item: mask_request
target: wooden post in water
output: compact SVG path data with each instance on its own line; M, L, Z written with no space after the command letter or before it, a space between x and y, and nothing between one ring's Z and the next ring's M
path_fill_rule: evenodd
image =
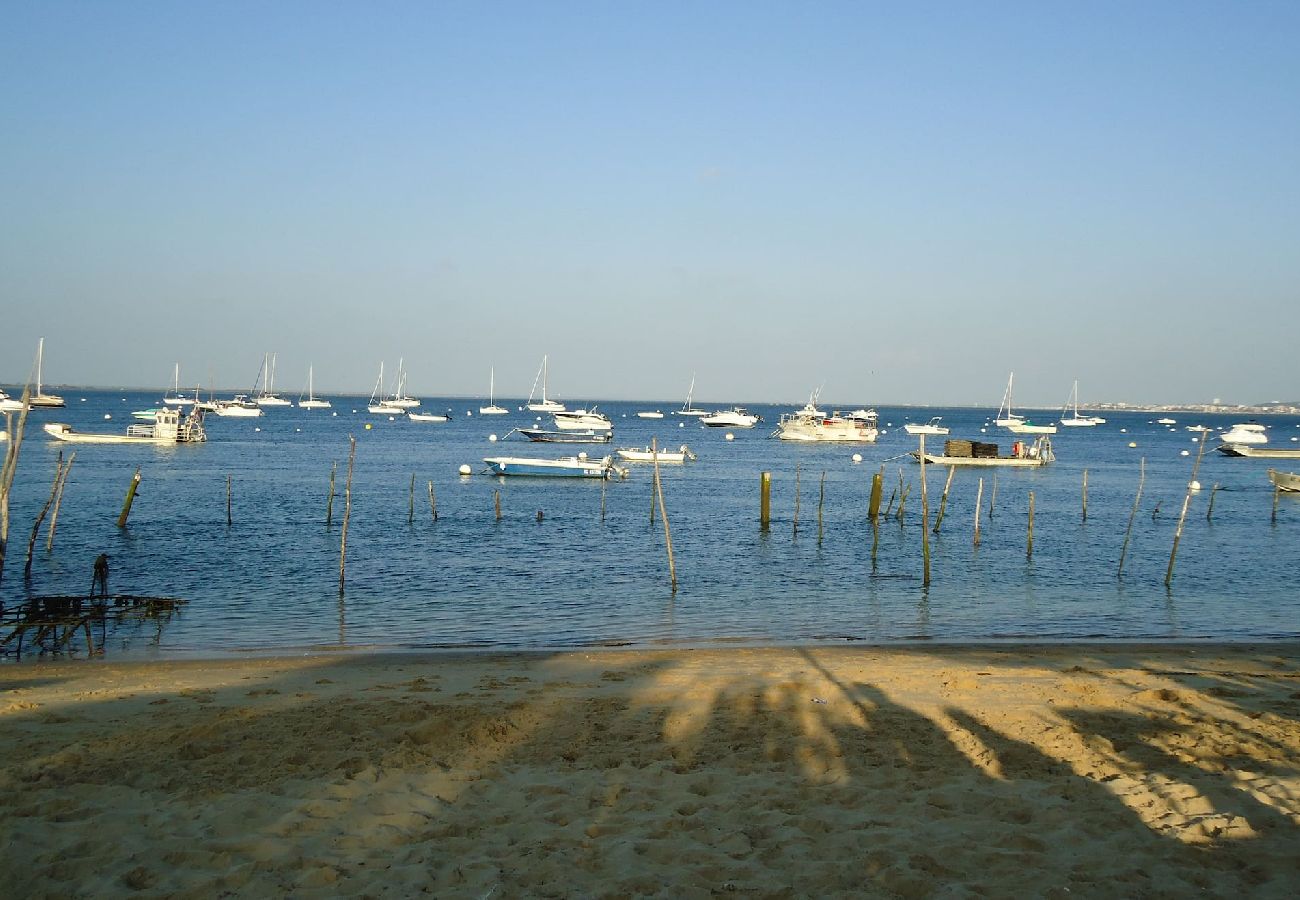
M1212 488L1209 500L1206 517L1208 523L1211 520L1214 505L1215 497L1220 485L1216 482Z
M654 482L655 490L658 500L660 514L663 524L670 576L671 590L674 595L678 584L675 573L675 564L669 523L664 502L659 463L657 453L657 439L652 438L652 456L654 467Z
M987 518L991 521L994 516L994 510L997 496L998 476L996 468L992 476L990 503L988 509Z
M1030 491L1028 495L1028 519L1027 542L1027 557L1031 558L1033 550L1033 532L1035 501L1034 491Z
M1087 519L1088 488L1088 470L1084 469L1082 477L1082 522L1086 523Z
M1176 527L1174 539L1164 585L1168 588L1171 584L1174 570L1176 555L1193 491L1193 487L1205 449L1209 432L1203 430L1198 452L1186 490L1184 502L1182 506L1178 523Z
M1275 485L1273 496L1271 519L1271 524L1276 524L1277 518L1278 503L1280 494L1280 488Z
M55 474L52 482L50 494L35 520L29 540L27 551L24 573L24 578L30 578L34 549L40 527L53 504L58 491L63 472L63 455L60 449L57 457Z
M335 479L337 467L337 461L333 461L329 481L329 494L327 500L327 518L326 523L329 528L332 524L332 508L334 499L336 495L335 484Z
M232 476L228 473L227 480L226 506L227 520L228 528L232 523Z
M824 469L821 474L817 517L818 527L818 544L822 543L824 531L823 518L823 511L825 488L826 471Z
M116 523L117 528L124 528L126 524L141 478L140 468L138 466L133 475L127 491L121 511Z
M77 453L73 451L63 469L63 474L59 481L58 489L50 522L47 532L46 548L47 552L52 550L62 498L71 469Z
M942 493L940 505L933 530L933 533L938 534L944 517L946 512L946 504L957 466L949 466L945 486Z
M344 593L346 560L346 548L351 508L351 489L356 445L355 436L349 435L350 446L347 475L344 494L344 511L341 529L340 557L339 566L339 587L340 597Z
M414 488L416 476L415 473L412 473L409 484L408 503L408 526L413 525L414 509Z
M606 487L608 479L603 477L601 480L600 507L600 522L603 524L605 520L606 506Z
M974 519L973 546L978 547L980 543L980 516L984 483L981 476L978 483L977 498L975 506Z
M898 509L895 515L901 527L904 523L904 513L906 500L910 494L911 485L909 484L903 486L902 492L899 501Z
M770 525L771 471L764 471L760 473L760 530L767 531Z
M928 498L926 472L925 441L925 434L920 434L919 440L920 485L921 489L922 522L921 524L923 559L923 586L928 587L930 583L930 559L928 505Z
M654 527L656 519L656 506L657 500L653 478L650 485L650 499L649 522L650 527ZM657 452L652 450L652 460L657 460ZM652 448L655 444L657 439L652 438Z
M793 517L793 535L797 537L799 522L799 518L801 494L800 482L801 470L801 464L797 461L796 466L795 489L794 516Z
M432 522L438 522L438 517L436 505L436 499L432 480L428 480L428 493Z
M495 520L499 522L502 519L500 489L494 491L494 500Z
M1135 518L1138 511L1145 479L1145 457L1142 457L1140 463L1140 477L1133 507L1124 540L1117 573L1117 577L1122 576L1124 563Z
M891 492L891 497L890 497L885 511L883 515L887 519L891 514L898 491L895 487Z
M871 556L873 572L876 569L879 533L880 505L883 489L883 480L884 466L882 465L880 471L872 475L872 484L869 505L869 518L873 532L873 538Z

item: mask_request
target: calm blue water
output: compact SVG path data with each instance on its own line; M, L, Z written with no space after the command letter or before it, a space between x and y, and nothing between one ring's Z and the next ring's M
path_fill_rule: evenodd
M617 426L613 446L690 444L699 462L662 470L680 585L671 595L661 525L649 526L651 470L637 465L628 480L607 483L602 521L600 482L494 478L480 474L482 457L502 453L556 455L581 449L487 440L536 416L466 417L480 400L425 400L425 410L455 410L451 424L419 424L367 415L362 398L335 398L333 411L270 410L256 421L209 417L207 444L162 449L63 445L44 437L42 422L63 420L85 430L121 431L161 394L71 390L68 410L32 413L12 507L11 546L0 598L86 591L95 555L110 554L114 592L185 597L189 606L159 633L152 626L118 632L111 653L176 653L333 646L544 646L821 640L1283 639L1299 637L1300 504L1284 495L1274 525L1267 461L1231 459L1206 451L1170 591L1162 583L1196 446L1186 423L1228 427L1234 418L1183 414L1174 429L1152 424L1152 413L1110 414L1107 426L1063 431L1055 439L1058 463L1038 471L999 471L993 518L987 517L994 472L958 471L940 534L932 540L932 585L923 588L918 466L899 456L916 445L900 425L941 414L955 436L1011 443L1000 429L979 433L992 410L879 408L886 433L875 446L801 446L768 438L783 407L751 406L766 419L754 430L726 433L673 417L639 420L634 410L678 404L601 403ZM77 452L52 554L45 553L43 531L29 582L21 576L28 534L48 491L58 451ZM334 502L334 527L324 525L329 473L336 462L341 494L350 433L358 438L345 598L340 602L337 579L342 496ZM883 524L875 573L866 514L871 473L886 465L886 501L902 476L914 485L904 521ZM1144 456L1148 479L1122 580L1115 572ZM759 472L773 471L773 527L762 534L757 525ZM144 478L127 529L114 527L130 475L138 465ZM1300 437L1300 419L1265 416L1274 444ZM982 545L971 547L977 479L985 478ZM1028 492L1036 494L1033 559L1026 556ZM928 469L932 522L946 471ZM817 506L821 472L825 473L824 533L818 541ZM794 535L795 467L801 472L800 528ZM226 475L233 476L233 526L226 526ZM430 521L426 482L434 482L440 520ZM1081 478L1088 469L1088 521L1081 522ZM1212 523L1205 520L1211 484L1220 483ZM416 475L415 518L408 525L408 489ZM494 518L493 491L500 489L504 518ZM458 477L460 464L473 465L475 476Z

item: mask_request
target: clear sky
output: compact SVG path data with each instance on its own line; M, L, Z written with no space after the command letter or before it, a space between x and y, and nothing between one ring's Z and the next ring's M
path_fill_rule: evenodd
M381 361L405 357L414 393L485 395L492 366L499 396L527 394L543 353L550 354L552 393L562 398L682 398L694 371L697 401L800 402L821 383L825 403L997 403L1013 369L1018 404L1063 404L1076 377L1087 400L1252 402L1300 397L1295 337L1300 295L1300 2L550 2L4 2L0 41L0 383L21 382L43 334L47 382L163 386L179 360L183 382L250 388L265 351L278 353L277 386L296 394L313 364L319 390L369 392Z

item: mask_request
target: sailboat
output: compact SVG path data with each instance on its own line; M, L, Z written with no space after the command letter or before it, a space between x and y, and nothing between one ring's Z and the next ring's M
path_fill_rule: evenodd
M179 389L179 363L177 362L174 368L174 374L173 387L165 393L162 401L165 406L181 406L194 404L195 400L180 394Z
M299 408L308 409L331 408L331 401L316 398L314 394L313 373L313 367L309 365L309 376L305 400L301 395L297 405Z
M294 405L290 401L276 394L273 389L275 369L275 353L269 353L264 355L263 370L265 374L265 388L254 396L254 402L260 407L286 407Z
M563 412L565 408L564 404L548 398L547 392L548 384L548 356L544 356L526 405L529 410L539 412ZM541 386L541 398L539 402L533 401L539 382Z
M34 408L61 408L66 405L64 399L58 395L44 393L42 386L43 336L38 340L38 350L36 360L36 367L35 390L29 398L29 407Z
M404 367L404 358L399 358L398 375L393 393L385 402L390 406L405 408L417 407L421 405L421 401L406 394L407 373Z
M1056 425L1034 425L1023 416L1014 413L1012 409L1012 391L1014 372L1009 375L1008 384L995 419L995 425L1006 428L1013 433L1022 434L1055 434L1057 430Z
M1099 424L1103 424L1106 420L1099 417L1080 415L1078 407L1078 383L1077 378L1074 382L1070 397L1063 409L1059 424L1065 427L1094 427Z
M502 415L510 413L508 409L495 404L494 387L494 368L490 368L490 380L489 405L480 407L478 411L480 415Z
M384 364L381 360L378 378L367 407L369 413L395 415L404 415L406 411L405 407L392 405L383 395L383 382Z
M708 411L692 407L693 390L695 381L695 374L693 373L684 404L681 409L673 411L673 415L688 416L699 418L709 415Z

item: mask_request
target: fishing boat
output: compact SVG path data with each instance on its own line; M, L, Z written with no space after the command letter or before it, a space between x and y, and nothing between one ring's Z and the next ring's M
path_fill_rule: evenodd
M261 407L292 407L292 402L274 392L274 381L276 358L274 353L269 353L264 356L263 371L265 375L265 385L262 391L255 394L253 398L255 403Z
M445 423L452 420L452 415L450 409L446 413L442 414L425 413L412 411L407 411L407 418L411 421L415 422L434 423Z
M1282 472L1272 469L1268 469L1268 475L1269 479L1275 486L1279 490L1285 492L1300 492L1300 474Z
M1225 444L1218 445L1218 450L1225 455L1232 457L1278 459L1300 459L1300 448L1295 449L1241 444Z
M262 408L246 394L238 394L233 399L224 401L217 401L213 410L218 415L224 417L258 417L264 414Z
M1080 414L1078 406L1078 383L1077 378L1073 384L1071 395L1062 410L1062 414L1059 420L1059 425L1066 427L1093 427L1106 422L1104 418Z
M131 424L124 435L79 432L66 423L49 423L44 426L45 432L55 439L71 443L100 444L143 444L162 445L204 442L206 438L203 426L204 411L195 408L182 420L180 410L164 408L158 410L153 424Z
M660 410L644 410L636 412L636 417L644 419L664 419L664 413Z
M1265 426L1252 422L1235 424L1227 431L1220 435L1220 439L1227 445L1265 444L1268 440Z
M877 426L878 416L874 410L862 410L858 416L842 415L837 411L828 416L817 409L811 400L802 410L780 416L776 436L783 440L806 442L855 442L864 443L875 442L879 434Z
M614 451L620 459L631 462L653 462L657 461L661 463L683 463L689 460L693 461L697 459L696 455L689 449L687 445L683 444L675 451L663 449L653 450L649 447L641 448L621 448Z
M489 402L487 406L480 407L478 411L480 415L502 415L510 413L508 409L500 406L495 403L494 387L494 369L490 368L490 379Z
M317 409L330 408L332 404L329 400L317 398L314 393L314 377L313 367L309 364L309 372L307 388L306 387L305 396L301 395L297 404L299 408L306 409Z
M611 431L613 426L609 418L602 413L597 412L594 406L590 409L578 409L570 411L557 411L553 415L556 428L562 430L582 430Z
M693 407L692 402L695 379L695 374L693 373L684 404L681 409L673 411L673 415L701 418L710 414L706 410L700 409Z
M483 458L491 474L502 476L521 476L591 478L606 479L615 474L625 475L627 471L615 466L610 456L590 460L584 453L577 456L554 458L543 458L506 456Z
M42 336L38 341L38 348L36 360L36 368L35 389L29 400L29 407L34 408L61 408L66 406L64 398L58 395L44 393L42 385L43 348L44 338Z
M548 356L544 355L532 389L527 400L526 405L529 410L537 412L561 412L565 411L565 405L548 397ZM540 400L533 401L540 383L541 390Z
M582 430L547 430L535 428L518 428L506 433L506 437L516 432L534 442L555 443L609 443L612 438L612 431Z
M946 440L943 454L924 453L926 464L956 466L983 467L1011 467L1026 468L1041 467L1055 460L1049 435L1042 435L1030 445L1020 441L1013 442L1011 455L999 455L998 444L961 440ZM922 454L918 451L911 451L911 456L919 462Z
M727 410L723 410L710 413L700 418L700 422L709 427L752 428L761 420L761 416L749 413L744 407L737 406Z
M937 416L932 418L926 423L922 424L916 423L907 423L903 425L904 429L908 434L917 435L923 434L928 435L947 435L951 432L948 427L939 425L942 417Z

